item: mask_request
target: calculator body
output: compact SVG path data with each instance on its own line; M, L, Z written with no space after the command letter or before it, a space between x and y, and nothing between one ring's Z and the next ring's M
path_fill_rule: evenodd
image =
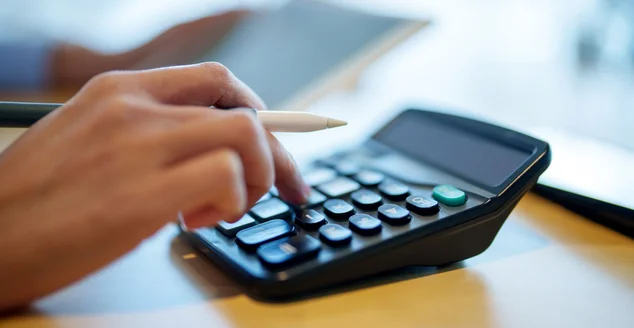
M242 286L249 295L265 299L290 297L406 266L441 266L464 260L482 253L491 245L502 225L523 195L531 189L550 163L550 151L547 143L511 130L468 118L419 109L408 109L400 113L359 147L316 160L305 172L306 180L314 187L313 204L299 206L288 205L275 197L275 192L264 196L241 221L244 227L227 225L182 232L192 245Z

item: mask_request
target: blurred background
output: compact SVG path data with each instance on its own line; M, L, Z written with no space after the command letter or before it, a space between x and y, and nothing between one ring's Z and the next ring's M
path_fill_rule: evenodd
M9 90L6 83L0 93L1 100L65 100L87 76L73 77L109 67L102 63L102 57L119 59L118 65L123 67L123 54L128 54L127 68L142 68L209 60L230 61L229 67L241 78L263 84L280 89L286 80L301 77L304 70L324 72L343 62L325 60L329 55L343 57L367 46L399 21L430 22L390 48L358 72L351 87L326 92L305 110L333 113L351 122L350 129L330 133L348 137L363 136L407 104L457 112L526 131L545 126L569 130L634 150L634 1L628 0L389 0L340 0L324 1L353 11L390 17L397 20L358 23L341 18L311 20L311 11L297 12L292 16L276 15L290 4L308 1L250 0L3 0L0 10L0 43L5 54L15 44L71 44L84 51L83 56L62 63L64 72L57 72L58 82ZM204 17L245 9L277 18L268 22L266 33L255 34L253 27L241 30L241 40L272 39L284 47L269 49L254 46L252 54L242 43L215 53L214 47L250 16L236 15L205 21ZM266 69L268 56L285 53L286 46L310 50L301 57L303 64L284 74L275 75L275 67ZM351 33L349 39L315 41L298 32L308 21L314 25L307 30L322 28ZM274 108L322 75L309 74L286 88L283 95L269 95ZM164 33L175 26L192 21L198 24L182 25L176 32ZM298 145L297 152L312 151ZM353 44L352 49L341 50L347 44ZM355 45L355 37L364 41ZM308 136L295 136L301 141Z

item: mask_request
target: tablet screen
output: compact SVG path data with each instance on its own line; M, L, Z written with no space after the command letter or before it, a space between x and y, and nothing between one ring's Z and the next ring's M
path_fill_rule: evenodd
M252 88L265 102L271 108L277 107L317 80L336 68L403 22L401 18L385 17L312 1L293 1L277 9L263 13L254 14L241 23L218 45L202 59L220 62L226 66L240 79Z

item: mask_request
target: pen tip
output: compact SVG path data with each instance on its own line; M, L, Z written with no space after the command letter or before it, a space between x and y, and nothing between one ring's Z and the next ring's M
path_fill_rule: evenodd
M328 120L327 124L328 128L333 128L347 125L347 122L345 121L335 119L331 118L328 118Z

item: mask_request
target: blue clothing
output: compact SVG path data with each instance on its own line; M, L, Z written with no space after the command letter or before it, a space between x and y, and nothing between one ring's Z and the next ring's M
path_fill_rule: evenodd
M18 43L0 43L0 90L13 89L36 89L43 88L46 84L50 73L51 47L50 43L26 43L22 44Z

